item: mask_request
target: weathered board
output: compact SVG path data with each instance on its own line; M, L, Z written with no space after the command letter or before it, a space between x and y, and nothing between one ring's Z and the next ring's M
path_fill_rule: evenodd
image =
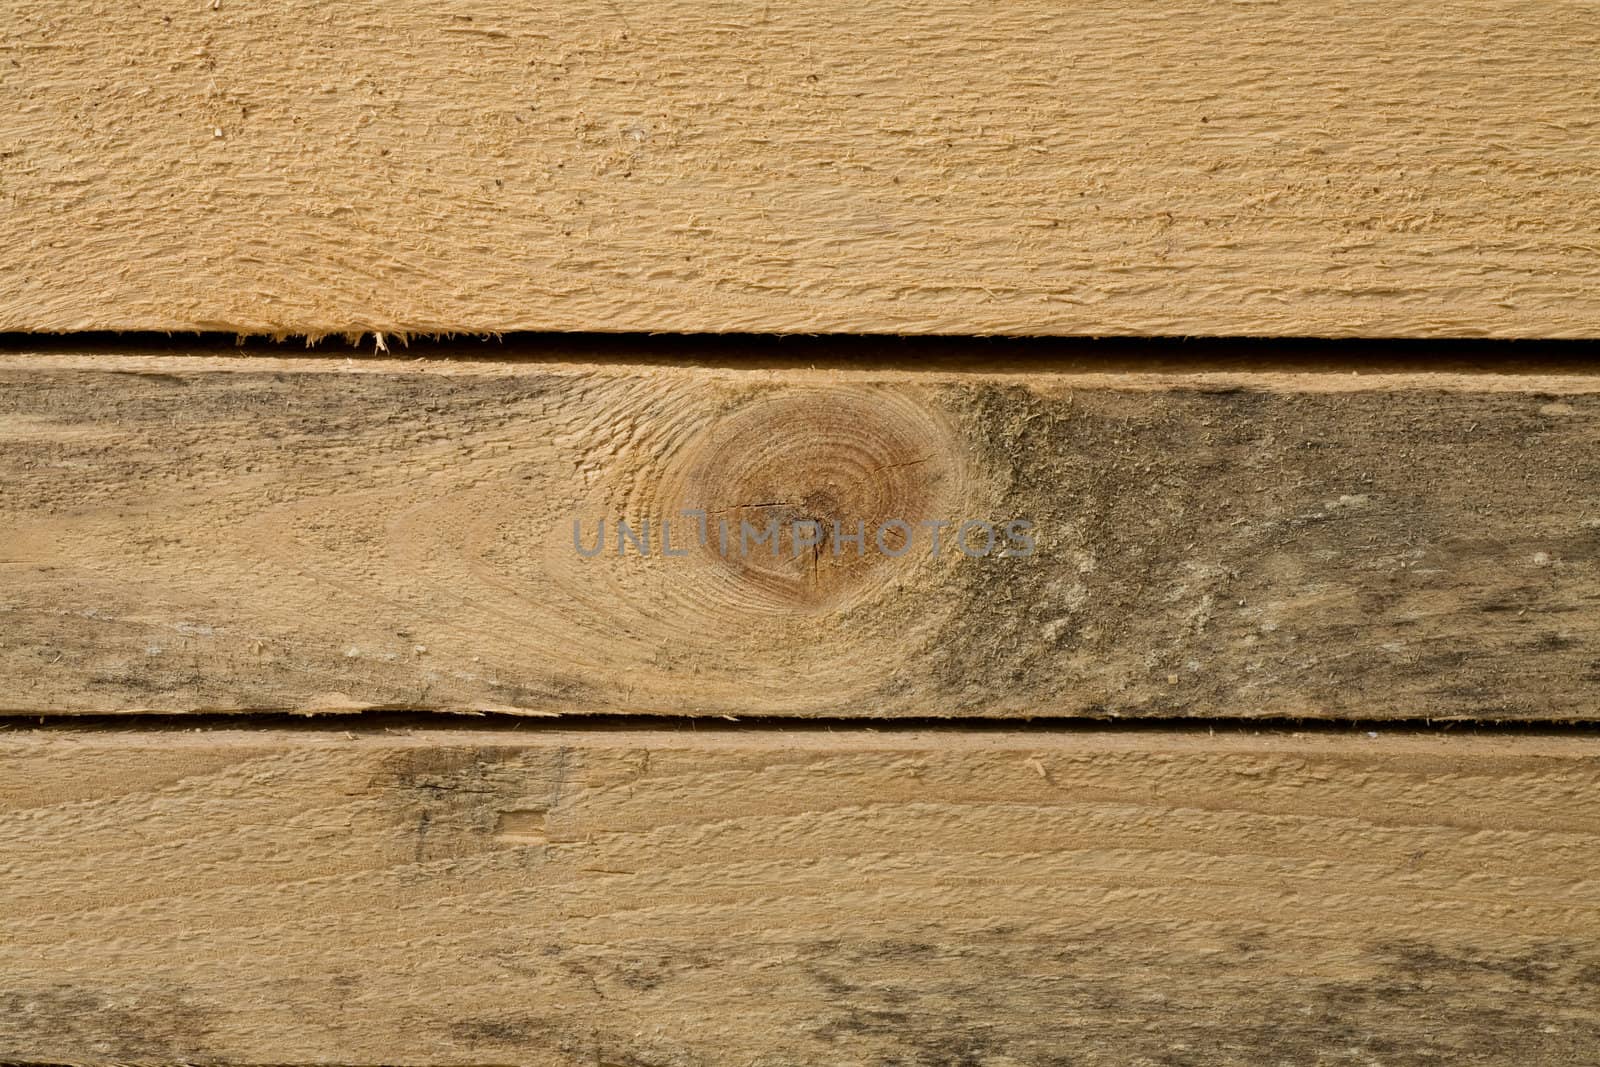
M54 0L6 0L0 29L0 330L207 329L285 333L547 329L857 332L1589 336L1600 334L1600 8L1588 0L1325 0L1316 4L1020 0L889 3L552 0L397 0L64 4Z
M1591 1065L1600 1042L1600 745L1592 739L1146 732L723 730L690 731L337 730L4 732L0 745L0 1058L53 1063L598 1064L1165 1064Z
M15 713L405 709L843 716L1288 716L1594 720L1600 713L1600 374L1293 371L1100 372L1056 364L812 369L760 362L657 366L593 358L567 342L538 359L500 361L29 354L0 356L0 708Z

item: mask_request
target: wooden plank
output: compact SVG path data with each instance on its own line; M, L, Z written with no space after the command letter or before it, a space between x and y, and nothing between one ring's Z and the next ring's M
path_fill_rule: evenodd
M437 0L122 2L86 9L49 0L7 0L0 80L0 330L203 329L267 333L602 330L1224 335L1596 336L1600 328L1600 159L1595 152L1600 9L1586 0L1330 0L1315 4L917 0L913 3L769 2Z
M0 1058L33 1062L433 1064L1164 1063L1590 1064L1599 1041L1600 747L1592 737L1013 731L724 730L120 731L0 733Z
M1600 546L1600 374L1298 371L1108 372L1055 363L823 369L738 360L681 367L604 359L568 344L538 360L476 361L28 354L0 357L0 610L4 708L17 713L408 709L832 716L1060 715L1595 719ZM648 557L618 527L653 528ZM1032 554L1007 525L1031 522Z

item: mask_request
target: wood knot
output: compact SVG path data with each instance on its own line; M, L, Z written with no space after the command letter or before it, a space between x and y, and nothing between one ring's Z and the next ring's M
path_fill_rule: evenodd
M782 706L835 706L860 695L946 623L950 600L928 594L958 576L965 560L953 545L962 520L988 517L986 485L950 414L915 387L831 382L773 387L729 384L684 395L667 382L629 396L575 436L573 496L554 521L541 527L537 563L516 553L518 524L501 514L492 520L495 533L473 557L501 581L524 575L524 599L578 676L593 677L598 662L617 680L619 704L646 708L670 689L696 709L743 708L758 698Z
M871 591L896 572L916 564L919 531L926 550L929 523L960 518L949 511L959 497L958 453L951 431L935 413L897 393L821 386L760 395L703 428L672 461L661 481L658 509L666 520L675 509L686 533L693 522L693 578L726 603L786 609L832 607Z
M605 463L605 476L584 501L571 548L589 556L582 573L661 598L663 608L679 603L704 619L835 610L873 596L891 579L948 554L967 491L962 449L945 417L910 390L828 385L745 391L676 425L631 440Z

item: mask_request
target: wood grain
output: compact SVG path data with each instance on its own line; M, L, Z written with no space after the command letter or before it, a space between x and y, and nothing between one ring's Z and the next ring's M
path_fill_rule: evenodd
M1045 731L1040 732L363 730L0 732L0 1058L50 1063L543 1064L1345 1064L1590 1064L1600 1040L1599 748L1592 738Z
M0 666L4 708L17 713L406 710L833 716L1287 716L1384 718L1593 719L1600 646L1599 376L1590 373L1104 372L1042 361L1012 369L813 368L730 361L683 366L598 359L565 342L538 359L456 361L130 355L17 354L0 358ZM970 557L950 547L961 522L1033 522L1032 555ZM618 536L621 520L656 525L648 557ZM702 509L736 538L726 551L681 510ZM739 541L745 522L755 534L778 522L780 553ZM824 540L810 547L786 533L815 520ZM904 555L884 554L897 543L896 519L916 528ZM851 544L858 523L889 538ZM929 523L950 521L937 556ZM661 522L675 522L673 557L661 540Z
M1595 336L1600 333L1600 89L1594 76L1600 9L1586 0L1328 0L1317 4L1015 0L1003 4L806 2L406 0L63 4L56 0L7 0L0 30L0 330L201 329L272 333L601 330L1224 335Z

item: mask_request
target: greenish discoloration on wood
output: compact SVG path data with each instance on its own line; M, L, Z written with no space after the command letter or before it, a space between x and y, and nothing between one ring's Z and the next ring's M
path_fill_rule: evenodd
M809 716L1274 716L1528 720L1589 719L1600 657L1600 405L1592 376L1397 373L1356 382L1331 371L1136 374L1051 367L813 370L795 366L654 366L621 362L376 362L43 356L0 366L0 524L7 546L0 664L14 681L4 699L12 712L413 709ZM1029 557L971 559L953 548L955 528L967 520L1031 520L1038 549ZM741 524L817 522L824 539L803 552L737 548ZM912 551L895 558L835 536L901 519L916 528ZM688 507L731 525L733 553L696 541ZM602 556L585 560L572 545L572 523L611 523ZM616 550L616 522L653 525L651 555ZM662 521L675 522L680 558L663 556ZM922 523L950 521L937 558Z

